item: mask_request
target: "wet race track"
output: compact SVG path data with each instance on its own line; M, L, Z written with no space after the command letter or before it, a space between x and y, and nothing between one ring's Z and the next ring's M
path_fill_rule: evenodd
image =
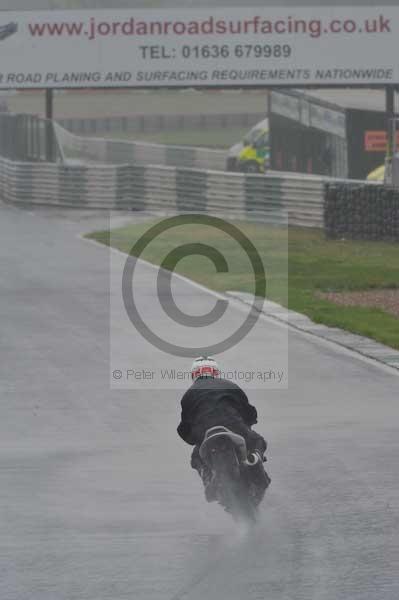
M0 365L1 414L0 425L0 599L5 600L258 600L396 600L399 596L399 394L399 378L390 371L299 333L289 332L289 390L248 391L259 412L259 431L269 439L269 469L273 480L255 533L237 528L218 506L205 504L199 480L188 464L190 450L174 433L180 416L179 397L173 390L110 390L108 250L77 238L79 233L107 226L105 217L76 213L67 214L41 210L27 211L1 206L0 237L2 264L0 279L1 358ZM207 295L182 280L175 282L177 293L205 304ZM253 358L264 351L260 337L241 342L240 353ZM278 341L282 328L267 321L262 326ZM140 362L143 348L137 336L131 360ZM150 277L150 268L142 265L142 277Z

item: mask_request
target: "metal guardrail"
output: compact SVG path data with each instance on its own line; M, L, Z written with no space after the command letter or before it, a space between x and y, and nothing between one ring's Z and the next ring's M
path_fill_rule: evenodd
M5 201L17 204L34 204L69 207L179 212L193 211L276 224L287 224L323 228L324 178L287 174L249 175L244 174L160 166L77 164L73 165L61 164L16 162L0 157L0 194Z
M108 164L131 164L142 165L155 164L159 165L205 169L225 170L226 161L226 152L212 149L183 146L177 146L125 141L102 138L81 137L71 133L56 123L55 130L64 160L80 160L84 162L92 162Z
M264 119L267 111L265 106L265 111L256 113L234 113L212 114L201 113L197 114L158 114L87 118L66 118L58 120L59 124L70 132L83 135L102 135L106 133L132 133L137 134L194 129L209 130L216 129L249 128Z

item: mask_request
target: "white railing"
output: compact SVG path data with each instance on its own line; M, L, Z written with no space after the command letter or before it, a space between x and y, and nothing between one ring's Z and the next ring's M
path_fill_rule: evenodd
M227 154L225 150L216 150L198 147L166 145L127 141L122 140L79 136L71 133L56 123L55 130L64 161L79 160L86 163L123 164L147 165L152 164L168 166L221 170L225 170Z
M180 212L198 211L225 216L278 224L287 223L294 225L323 227L324 178L282 173L262 175L250 175L217 171L159 166L78 164L67 165L63 164L14 162L0 157L0 192L4 202L92 208Z

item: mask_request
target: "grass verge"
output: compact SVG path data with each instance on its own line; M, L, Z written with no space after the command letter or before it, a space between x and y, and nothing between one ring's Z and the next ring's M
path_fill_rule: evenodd
M317 291L347 291L379 288L399 288L399 244L347 241L325 241L323 231L300 228L289 228L288 232L284 229L258 224L240 222L236 224L255 246L267 267L267 298L308 316L316 322L343 329L372 338L399 350L399 319L378 308L340 306L316 296ZM199 257L184 258L177 266L176 271L206 286L219 291L235 290L253 293L253 275L248 267L248 262L242 250L222 233L207 227L186 225L171 230L153 241L141 257L155 264L160 264L169 251L183 244L201 241L219 249L234 268L227 273L215 273L215 269L206 259ZM146 233L153 222L126 227L109 232L96 232L88 237L129 253L135 241Z

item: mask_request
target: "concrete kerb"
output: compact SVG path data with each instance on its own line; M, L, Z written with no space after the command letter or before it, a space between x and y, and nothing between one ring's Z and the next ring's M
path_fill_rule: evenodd
M325 325L314 323L310 318L305 315L289 310L282 306L273 302L265 300L263 306L262 313L270 318L274 319L281 322L287 323L289 327L335 344L373 360L383 364L399 373L399 351L371 339L336 328L329 327ZM253 305L253 295L248 293L229 291L227 295L245 304Z

